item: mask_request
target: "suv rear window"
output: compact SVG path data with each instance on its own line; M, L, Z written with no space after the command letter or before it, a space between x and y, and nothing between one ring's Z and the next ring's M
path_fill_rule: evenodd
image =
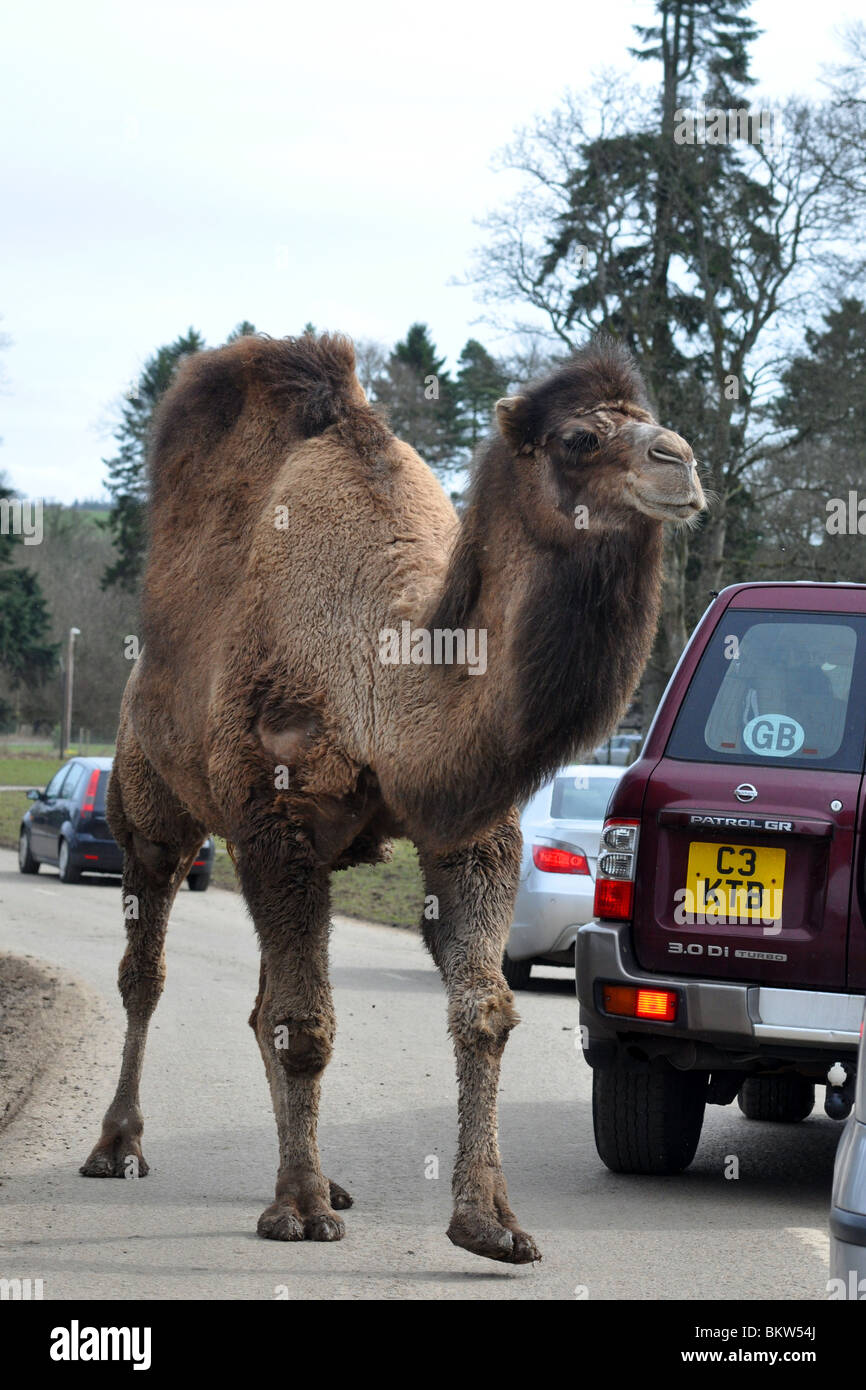
M603 820L610 797L618 782L617 778L584 775L573 777L558 777L554 784L550 813L551 819L592 819Z
M728 609L712 635L679 712L667 749L668 756L694 761L826 768L841 771L858 771L862 768L866 709L866 620L863 616Z

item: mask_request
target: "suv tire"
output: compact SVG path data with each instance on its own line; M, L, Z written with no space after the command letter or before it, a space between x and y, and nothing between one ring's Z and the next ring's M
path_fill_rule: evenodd
M739 1107L746 1119L782 1123L794 1123L802 1121L812 1113L815 1101L815 1085L799 1075L749 1077L743 1082L737 1097Z
M593 1068L593 1120L596 1148L603 1162L613 1172L664 1175L679 1173L688 1167L695 1155L702 1127L708 1086L708 1072L679 1072L667 1064L660 1068L625 1066L620 1060L616 1064Z
M210 881L210 873L206 871L188 874L187 881L190 891L199 892L207 891Z
M505 952L503 956L502 971L508 986L513 990L525 989L529 986L531 974L532 960L528 959L515 961Z

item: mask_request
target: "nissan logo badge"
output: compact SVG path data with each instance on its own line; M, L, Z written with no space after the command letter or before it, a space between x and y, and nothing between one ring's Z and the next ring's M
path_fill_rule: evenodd
M758 794L756 787L752 784L748 783L743 783L735 788L734 795L741 802L748 803L754 800Z

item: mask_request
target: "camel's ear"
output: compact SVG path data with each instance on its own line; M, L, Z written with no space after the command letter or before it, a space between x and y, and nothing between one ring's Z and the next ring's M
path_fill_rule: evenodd
M529 423L529 399L524 394L499 399L495 404L495 413L500 432L516 451L520 451L528 443Z

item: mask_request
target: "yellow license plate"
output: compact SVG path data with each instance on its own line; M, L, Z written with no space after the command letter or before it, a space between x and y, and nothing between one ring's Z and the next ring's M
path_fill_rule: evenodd
M689 851L684 909L687 916L704 914L710 919L748 923L757 919L767 923L781 919L786 851L781 849L701 842L691 842Z

